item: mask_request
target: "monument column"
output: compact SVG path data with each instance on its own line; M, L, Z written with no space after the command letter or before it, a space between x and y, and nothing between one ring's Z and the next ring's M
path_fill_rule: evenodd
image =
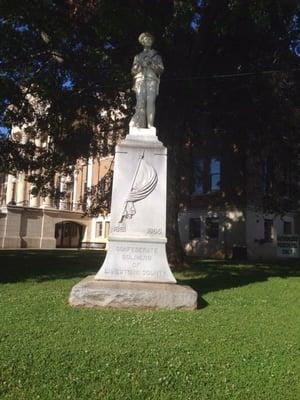
M157 138L155 132L155 128L150 129L131 128L130 133L122 143L116 147L111 214L110 232L108 240L108 252L104 264L97 274L95 279L108 280L141 281L175 283L176 281L169 267L166 254L166 196L167 150Z
M195 309L197 305L197 293L188 286L177 285L167 260L166 247L167 152L167 150L156 136L156 129L153 125L155 112L155 100L158 93L160 75L163 71L162 59L155 50L151 49L153 38L150 33L142 33L138 39L145 49L134 58L132 73L134 77L134 88L137 98L136 111L130 122L129 133L123 142L116 146L113 181L111 209L111 219L106 258L96 276L88 277L73 287L69 300L70 304L76 306L97 307L167 309Z

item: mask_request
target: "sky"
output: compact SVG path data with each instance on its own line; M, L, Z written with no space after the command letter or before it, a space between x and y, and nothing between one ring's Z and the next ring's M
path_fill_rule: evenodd
M0 136L6 136L8 134L9 130L8 129L4 127L0 127Z

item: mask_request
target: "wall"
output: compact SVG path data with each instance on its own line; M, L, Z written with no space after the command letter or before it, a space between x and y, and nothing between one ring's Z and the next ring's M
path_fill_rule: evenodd
M257 212L254 210L248 209L246 215L247 227L246 231L247 239L247 244L248 258L253 259L274 259L278 258L277 251L277 237L284 234L283 229L283 221L292 222L292 234L300 235L299 228L295 222L295 218L297 219L297 213L289 213L283 216L276 216L272 214L265 214ZM272 240L270 241L265 241L264 236L264 218L273 219Z
M283 257L278 255L278 250L277 237L284 235L283 226L283 221L291 222L292 229L291 236L300 235L300 217L299 213L289 213L283 216L275 216L271 214L266 214L250 209L243 211L239 210L225 211L223 210L212 213L205 210L191 210L180 214L178 219L180 236L183 246L187 254L201 257L216 258L231 258L268 259L277 259ZM205 221L207 217L213 214L219 218L219 235L218 239L209 239L206 234ZM201 237L193 239L189 239L189 222L190 218L200 218L201 220ZM267 242L265 239L264 218L273 219L272 240Z
M52 209L46 209L12 206L7 206L6 211L2 210L0 217L0 246L3 248L56 248L55 229L55 224L64 221L69 221L76 222L84 226L86 240L90 240L91 234L91 219L82 213L78 212L67 211Z
M245 217L243 212L238 210L228 211L221 210L212 212L205 210L197 210L193 209L179 214L178 222L181 241L186 253L190 255L196 255L201 257L216 258L228 258L233 256L233 248L241 247L245 247L246 242L245 229ZM218 238L208 238L206 230L206 218L215 217L219 221ZM201 237L192 239L189 236L189 222L191 218L200 218L201 222Z

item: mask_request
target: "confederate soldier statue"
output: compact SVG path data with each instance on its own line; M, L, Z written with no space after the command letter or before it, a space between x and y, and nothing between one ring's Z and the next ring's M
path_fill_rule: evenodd
M134 82L133 89L136 94L136 111L130 122L130 127L143 128L151 128L153 127L155 112L155 101L159 91L160 76L163 72L164 68L161 58L157 51L151 48L154 41L154 37L150 33L146 32L141 34L137 40L143 45L144 49L142 52L135 56L131 72L134 78Z

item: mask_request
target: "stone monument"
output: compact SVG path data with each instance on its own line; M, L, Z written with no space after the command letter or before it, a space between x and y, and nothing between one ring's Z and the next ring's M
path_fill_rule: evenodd
M156 129L153 125L155 113L155 102L159 89L160 76L164 69L161 57L152 47L153 37L148 33L142 33L139 37L139 41L145 49L134 58L132 69L134 80L133 88L136 94L136 111L130 122L129 133L121 144L117 145L116 150L113 183L110 230L107 253L104 263L96 275L88 277L73 287L68 301L74 306L123 308L176 309L195 309L197 305L197 293L188 286L177 285L168 263L166 253L166 202L167 150L157 138Z

